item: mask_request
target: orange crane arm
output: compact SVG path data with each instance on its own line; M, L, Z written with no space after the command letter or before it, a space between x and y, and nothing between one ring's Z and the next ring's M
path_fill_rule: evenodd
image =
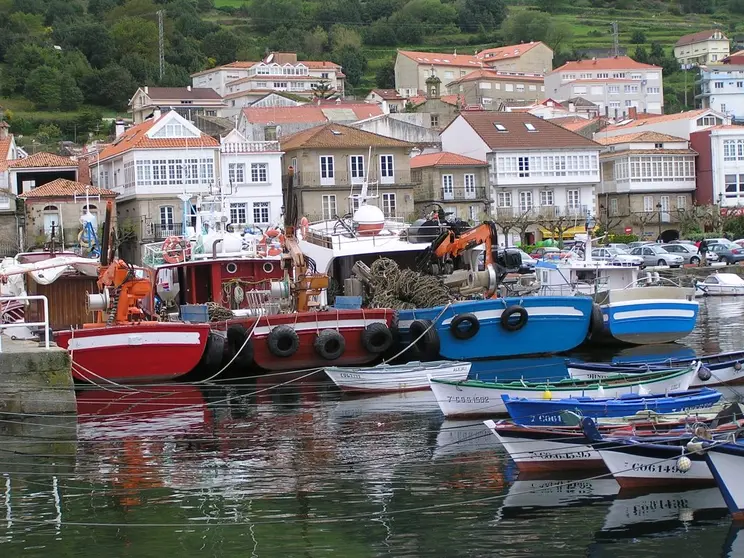
M460 255L465 251L481 244L485 244L485 265L494 265L492 248L496 241L496 232L493 223L489 222L485 222L469 230L459 236L455 236L454 231L449 231L444 239L438 244L434 250L434 255L439 258L443 258L449 256L454 258Z

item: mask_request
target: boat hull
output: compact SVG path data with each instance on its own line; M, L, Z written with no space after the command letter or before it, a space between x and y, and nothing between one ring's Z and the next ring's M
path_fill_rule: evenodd
M618 343L638 345L666 343L676 341L685 337L693 331L696 323L699 303L694 300L660 299L633 299L607 303L600 306L603 317L603 328L601 334L592 336L590 341L596 343ZM634 290L645 290L642 288Z
M600 392L599 385L595 384L574 388L550 386L530 387L521 387L517 384L495 384L491 386L484 382L445 383L434 380L429 383L442 412L448 417L484 417L508 414L502 398L503 394L513 398L525 397L529 398L542 397L547 388L553 397L560 398L597 396ZM640 384L651 393L663 393L671 391L683 391L687 389L695 370L689 369L680 373L659 377L652 380L631 377L626 383L602 386L604 397L618 397L625 394L637 394Z
M744 521L744 485L741 472L744 467L744 448L731 444L722 444L724 445L710 447L705 452L705 460L722 494L730 513L736 521Z
M254 331L251 338L254 364L266 371L286 371L322 368L329 365L340 366L352 366L368 364L380 358L379 354L372 353L365 349L362 342L362 334L367 326L374 323L381 323L390 327L393 317L393 311L388 309L362 309L358 310L331 310L323 312L307 312L266 316L261 316L256 326L256 317L235 318L214 326L223 330L233 324L241 324L249 332ZM293 328L299 337L299 349L290 357L277 357L269 349L268 339L271 330L281 325L287 325ZM337 330L344 337L345 349L341 356L333 360L325 359L315 351L314 342L320 332L327 329Z
M72 362L72 374L75 379L96 384L108 381L120 383L140 383L172 380L190 372L198 365L204 353L210 331L210 325L166 322L142 322L133 324L88 328L55 332L55 342L70 353Z
M680 486L693 487L702 487L715 485L711 472L702 455L687 454L692 464L689 470L682 472L677 467L677 461L685 448L678 446L667 446L659 444L634 444L630 444L616 446L611 449L598 449L600 454L607 468L621 487L626 489L654 488Z
M428 376L455 381L466 380L472 364L468 362L441 362L439 363L409 363L405 365L390 366L384 365L369 369L330 367L324 370L338 388L348 392L360 392L379 393L422 390L429 390Z
M548 354L570 351L584 342L588 333L592 307L591 299L580 297L525 297L521 298L504 298L465 302L454 304L447 308L440 307L418 310L402 310L398 312L398 327L404 344L412 341L409 329L414 320L436 320L435 328L438 334L440 346L439 353L441 357L454 360L464 360L496 358L536 354ZM457 338L451 329L452 319L461 314L473 314L477 319L480 327L475 335L468 339ZM522 306L527 312L527 322L518 331L509 331L502 326L501 318L505 310L513 306Z

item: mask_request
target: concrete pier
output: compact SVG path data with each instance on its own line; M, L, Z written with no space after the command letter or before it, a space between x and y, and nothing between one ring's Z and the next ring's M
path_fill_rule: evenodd
M701 267L693 266L677 268L662 268L664 269L651 268L655 271L658 271L660 276L670 279L684 286L691 286L694 280L702 281L709 275L717 272L724 273L734 273L744 278L744 265L734 264L736 265L721 265L705 266Z
M37 342L13 340L3 334L0 358L0 416L4 414L14 416L17 420L19 414L40 415L76 414L76 406L74 386L69 355L67 351L56 346L46 349Z

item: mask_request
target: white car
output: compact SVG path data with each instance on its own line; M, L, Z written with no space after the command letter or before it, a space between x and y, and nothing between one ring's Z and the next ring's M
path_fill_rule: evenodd
M634 256L619 248L613 247L601 247L592 249L592 259L609 263L615 265L619 265L642 266L644 262L643 258L639 256Z

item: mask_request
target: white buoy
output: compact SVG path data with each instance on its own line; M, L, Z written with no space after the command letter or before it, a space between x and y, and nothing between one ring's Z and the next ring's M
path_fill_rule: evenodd
M678 458L676 466L678 470L683 473L689 471L692 465L692 461L686 456L683 455Z

